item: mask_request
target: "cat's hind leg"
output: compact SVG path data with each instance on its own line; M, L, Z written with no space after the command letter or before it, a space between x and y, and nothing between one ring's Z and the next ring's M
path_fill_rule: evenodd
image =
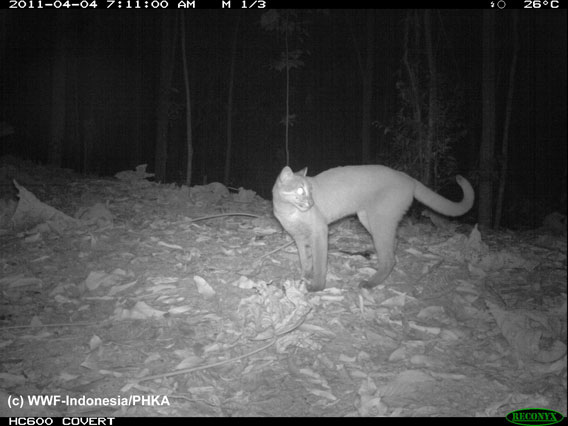
M370 279L361 281L359 287L370 289L380 284L390 275L395 265L395 240L397 227L399 218L373 212L372 217L368 215L366 211L358 212L359 219L367 230L371 234L378 258L377 271Z

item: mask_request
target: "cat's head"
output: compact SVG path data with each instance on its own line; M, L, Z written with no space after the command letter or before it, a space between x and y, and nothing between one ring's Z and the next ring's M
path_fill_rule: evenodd
M311 190L311 186L308 180L306 179L307 167L295 173L287 165L281 172L273 189L273 192L277 191L279 196L284 200L294 205L299 210L304 212L310 209L314 203Z

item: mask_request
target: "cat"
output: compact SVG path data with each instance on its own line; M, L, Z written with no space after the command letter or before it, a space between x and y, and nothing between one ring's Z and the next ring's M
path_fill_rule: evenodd
M474 200L474 191L469 182L462 176L456 176L456 180L463 192L463 199L459 202L453 202L437 194L418 181L404 173L379 165L363 165L332 168L314 177L307 177L307 167L296 173L288 167L284 167L277 179L273 188L273 212L283 227L293 238L297 246L303 278L307 281L307 291L319 291L324 289L327 269L328 225L333 222L349 215L356 214L362 224L372 236L378 259L378 270L371 278L360 283L360 287L369 289L383 282L390 274L395 264L395 237L398 223L415 198L432 209L447 216L459 216L465 214L472 207Z

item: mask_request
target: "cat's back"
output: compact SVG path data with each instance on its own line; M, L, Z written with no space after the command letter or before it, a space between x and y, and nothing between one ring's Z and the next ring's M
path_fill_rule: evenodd
M361 165L359 166L342 166L329 169L312 178L316 181L318 185L328 187L343 188L348 189L354 186L367 186L376 187L378 182L388 183L389 181L393 183L409 177L405 174L382 165Z
M316 205L329 223L351 214L355 214L370 205L376 204L377 200L383 199L390 194L391 198L393 193L396 199L397 194L408 194L412 197L414 181L407 175L384 166L376 165L364 165L362 166L350 166L338 167L324 171L316 176L308 179L312 185L312 195Z

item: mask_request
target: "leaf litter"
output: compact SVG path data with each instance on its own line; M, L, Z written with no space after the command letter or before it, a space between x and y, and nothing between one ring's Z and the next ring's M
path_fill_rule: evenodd
M566 238L543 229L521 233L485 231L453 222L427 222L431 215L403 222L399 230L398 263L388 280L372 291L358 291L357 282L373 274L375 256L370 238L355 219L347 219L331 227L328 283L324 292L305 293L299 274L299 262L294 247L271 213L271 203L242 188L233 192L217 183L189 188L151 183L144 167L118 174L116 179L83 178L68 172L14 160L0 164L9 180L1 182L0 189L14 184L0 205L1 299L0 322L0 415L16 415L5 403L9 395L56 395L92 398L86 404L25 407L18 415L211 416L502 416L515 409L536 406L566 412ZM149 405L132 398L149 396Z

